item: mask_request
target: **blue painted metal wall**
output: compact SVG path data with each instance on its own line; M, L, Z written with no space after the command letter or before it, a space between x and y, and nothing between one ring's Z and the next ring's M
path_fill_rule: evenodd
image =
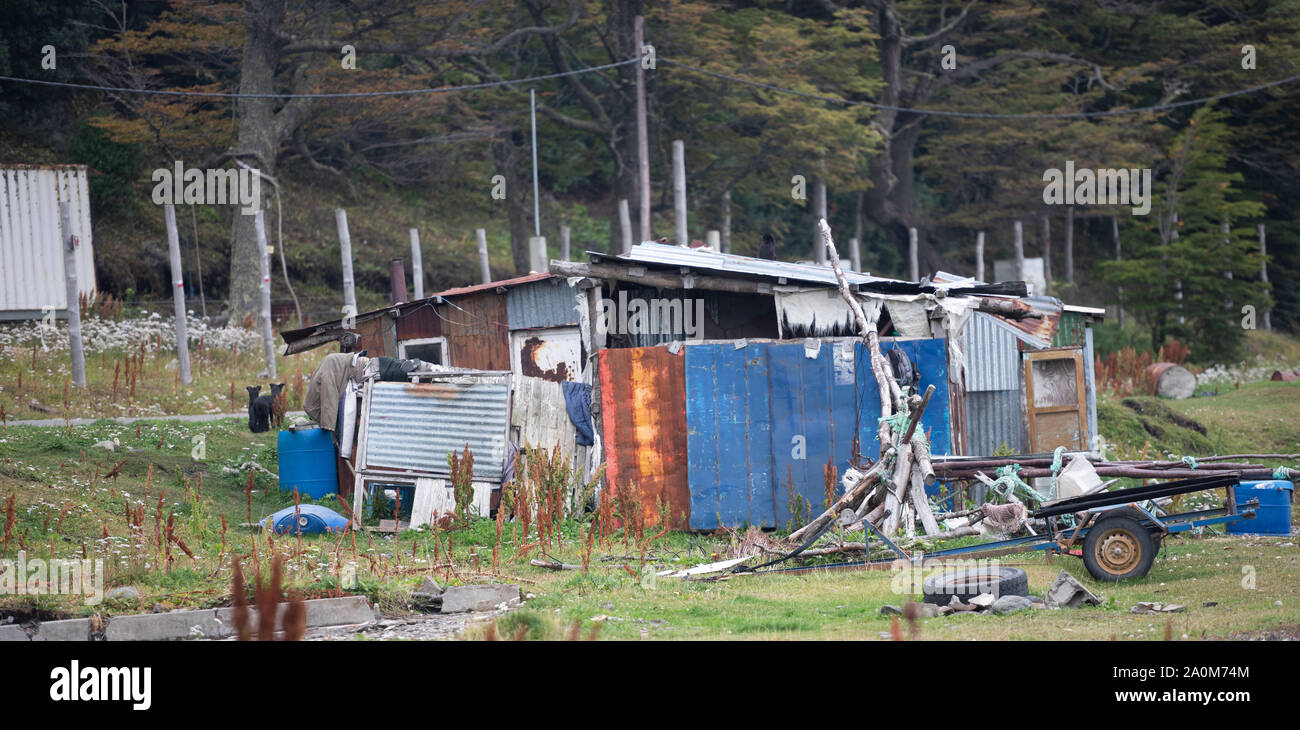
M821 510L825 499L824 467L829 459L841 475L851 464L857 434L862 455L878 458L879 394L863 344L852 342L822 342L814 357L803 341L750 343L739 349L732 344L689 345L685 348L687 444L692 529L715 529L720 525L784 526L792 519L791 506L796 495L805 503L806 517ZM921 370L921 389L933 382L937 390L920 425L931 435L933 453L949 453L947 365L945 340L911 340L882 343L882 349L901 348Z

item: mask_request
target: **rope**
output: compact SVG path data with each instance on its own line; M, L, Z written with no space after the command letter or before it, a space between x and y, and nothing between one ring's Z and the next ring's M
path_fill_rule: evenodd
M1181 462L1185 465L1190 469L1194 470L1199 466L1195 458L1191 456L1185 456L1181 458Z

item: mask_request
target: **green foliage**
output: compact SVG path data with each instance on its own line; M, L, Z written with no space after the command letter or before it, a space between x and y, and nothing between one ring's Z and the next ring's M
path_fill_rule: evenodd
M1225 121L1226 113L1208 107L1197 110L1185 128L1168 131L1167 169L1160 182L1160 195L1153 203L1150 220L1140 224L1134 252L1122 262L1106 262L1101 268L1107 279L1130 292L1127 306L1147 317L1153 345L1162 345L1171 336L1190 342L1192 360L1206 362L1233 360L1240 354L1244 336L1241 307L1250 306L1260 310L1272 305L1269 296L1251 280L1259 271L1258 246L1242 223L1261 215L1264 207L1257 202L1241 199L1237 188L1243 175L1227 170L1227 150L1231 148L1232 133Z
M94 210L102 210L110 206L119 206L119 210L131 210L133 180L142 160L142 145L112 141L102 129L89 124L81 124L75 129L69 148L70 162L86 165L98 173L90 177L90 191Z

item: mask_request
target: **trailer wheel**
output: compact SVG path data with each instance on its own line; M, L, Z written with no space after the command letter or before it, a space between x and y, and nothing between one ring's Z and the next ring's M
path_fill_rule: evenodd
M1136 520L1126 516L1117 515L1103 518L1090 529L1084 540L1082 556L1088 570L1095 579L1111 582L1144 576L1149 570L1156 555L1156 545L1151 533Z

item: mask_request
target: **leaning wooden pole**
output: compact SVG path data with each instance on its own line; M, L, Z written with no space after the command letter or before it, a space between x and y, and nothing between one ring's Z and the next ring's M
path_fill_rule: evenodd
M187 385L192 384L190 357L189 359L187 328L187 313L185 303L184 285L181 254L174 205L168 204L164 210L168 241L170 266L173 284L172 289L174 303L175 331L179 378L181 383Z
M86 388L84 353L80 320L80 303L77 262L77 250L78 242L71 229L71 202L60 202L59 207L62 239L67 317L73 382L77 387Z

